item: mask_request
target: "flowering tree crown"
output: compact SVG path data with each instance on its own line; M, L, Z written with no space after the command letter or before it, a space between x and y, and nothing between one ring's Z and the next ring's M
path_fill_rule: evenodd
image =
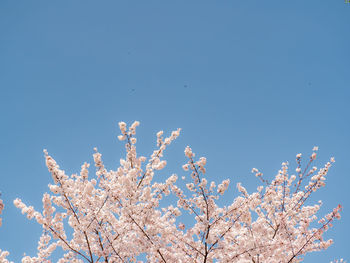
M45 149L46 164L53 180L49 187L51 192L43 195L43 211L39 212L31 206L27 206L19 199L14 200L14 204L30 219L35 219L42 227L43 231L38 244L37 256L23 256L22 263L51 263L52 253L59 247L63 252L57 263L74 262L140 262L146 258L147 262L225 262L282 263L303 261L303 255L310 252L326 249L332 244L332 240L323 240L323 234L332 224L335 218L339 218L340 205L320 220L318 227L312 227L315 223L321 203L306 206L306 202L315 191L324 186L327 173L335 159L333 158L320 170L312 165L318 153L316 146L305 167L301 166L301 153L296 156L297 167L295 174L289 175L288 163L284 163L275 178L269 183L255 167L252 171L261 183L256 192L250 194L239 182L236 186L241 194L231 203L223 207L218 206L217 201L229 187L230 179L225 180L218 184L205 178L206 170L206 158L195 159L195 155L190 147L186 147L185 152L188 162L182 166L189 175L185 190L176 185L178 178L174 173L163 182L154 182L155 171L163 169L166 165L166 161L162 159L165 149L179 136L180 129L173 131L169 137L163 138L163 131L157 132L157 146L148 160L136 154L136 128L140 122L135 122L128 128L124 122L119 122L121 133L117 138L125 142L126 154L125 159L120 159L120 167L114 171L107 171L96 147L93 156L96 169L96 176L89 179L89 164L85 163L81 166L80 174L67 175ZM178 199L176 203L161 208L160 199L171 194ZM183 213L187 213L195 219L192 225L179 222ZM7 263L8 251L0 251L0 262ZM4 205L0 199L0 215Z

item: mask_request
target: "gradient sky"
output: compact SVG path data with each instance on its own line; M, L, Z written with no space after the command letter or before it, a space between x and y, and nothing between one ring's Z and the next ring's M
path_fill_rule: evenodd
M116 124L122 120L128 123L138 120L142 123L138 130L138 150L143 155L149 156L155 146L155 133L161 129L168 133L178 127L182 127L182 134L167 151L168 168L158 175L159 180L174 172L183 175L181 166L185 161L183 150L187 144L199 155L208 158L207 178L219 181L230 177L231 185L223 200L228 202L238 194L234 184L241 182L252 192L259 183L249 171L256 166L270 179L276 174L282 161L289 161L294 165L295 155L300 152L308 156L315 144L320 147L317 165L321 166L333 155L337 161L329 174L326 187L315 196L314 201L321 199L325 202L320 215L327 213L340 202L344 206L342 217L326 235L336 241L327 251L307 255L305 262L324 262L343 257L350 261L349 238L350 234L349 164L350 132L350 5L341 0L247 1L199 1L175 0L119 1L115 0L93 1L0 0L0 151L1 173L0 190L6 206L3 215L3 225L0 229L0 248L10 251L12 260L18 263L24 252L33 256L41 229L34 221L28 221L11 202L17 197L41 210L42 196L52 179L45 166L42 150L46 148L67 173L78 172L83 161L92 162L93 147L98 147L108 169L115 169L123 153L124 145L115 139L119 132Z

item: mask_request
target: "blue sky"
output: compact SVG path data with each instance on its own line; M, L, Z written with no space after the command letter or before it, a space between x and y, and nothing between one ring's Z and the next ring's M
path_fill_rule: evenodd
M200 156L206 156L208 160L208 178L220 181L230 177L231 185L224 199L228 202L237 194L234 184L241 181L251 192L259 183L250 172L253 167L261 169L268 179L276 175L282 161L293 163L296 153L310 154L314 145L319 145L319 167L332 156L337 160L327 179L327 186L316 195L314 200L323 199L324 205L320 214L325 214L339 203L343 205L342 219L326 235L336 241L327 251L311 254L304 262L325 262L342 257L350 259L348 246L350 214L349 188L350 106L350 5L341 0L277 1L157 1L95 1L85 0L65 1L19 1L1 0L0 5L0 147L1 173L0 190L6 206L0 231L0 248L10 250L12 260L18 263L24 252L33 256L41 228L33 221L29 221L11 203L17 197L41 210L41 198L51 180L45 166L42 151L45 147L67 173L78 172L83 161L92 162L93 146L99 148L108 169L116 169L124 147L115 137L119 134L117 123L122 120L128 123L138 120L142 123L138 130L139 152L149 156L155 145L155 133L160 130L169 132L181 126L182 134L166 153L168 168L159 175L160 180L173 172L182 175L181 165L185 162L183 151L187 144Z

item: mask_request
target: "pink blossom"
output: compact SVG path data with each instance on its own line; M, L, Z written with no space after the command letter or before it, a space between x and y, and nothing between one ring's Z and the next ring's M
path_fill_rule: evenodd
M301 154L297 155L296 175L289 175L289 162L283 162L280 170L270 183L257 168L251 169L262 185L258 185L256 192L250 193L241 183L237 183L239 194L233 201L222 208L217 200L229 189L230 179L223 180L217 187L215 181L207 182L205 167L207 160L204 156L195 160L195 154L188 145L185 149L186 163L181 167L191 176L181 176L185 181L177 185L178 176L173 174L167 178L157 172L165 167L167 163L163 158L165 150L180 135L180 129L173 131L170 136L163 138L163 131L157 132L157 147L151 153L149 159L136 154L136 128L140 123L136 121L128 128L125 122L118 122L121 133L117 138L125 143L126 154L120 161L120 166L115 170L106 171L101 155L96 148L93 158L96 167L95 176L89 179L89 164L84 163L79 174L67 175L45 149L46 164L53 179L53 184L48 185L51 193L45 193L42 198L43 208L41 212L27 205L18 198L12 203L30 219L34 219L43 228L43 233L38 242L36 256L23 255L22 263L50 263L54 252L59 255L58 263L105 262L136 262L145 254L148 262L225 262L229 263L248 262L300 262L305 254L315 251L327 249L334 241L322 239L324 234L340 216L341 206L339 205L317 222L317 215L322 202L313 205L309 202L313 193L325 185L327 174L333 163L334 157L320 169L310 164L316 159L317 147L314 147L309 163L304 169L301 164ZM8 263L9 252L0 250L0 263ZM186 225L181 221L187 217L192 217L192 221ZM166 195L172 195L173 203L167 203ZM4 207L0 199L0 215ZM187 187L180 187L184 182Z

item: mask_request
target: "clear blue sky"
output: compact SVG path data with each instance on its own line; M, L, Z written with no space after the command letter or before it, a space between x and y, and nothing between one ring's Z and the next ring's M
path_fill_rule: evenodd
M208 178L219 180L230 178L232 185L225 197L229 202L237 193L234 185L239 181L253 191L258 183L250 172L253 167L260 168L269 179L276 174L282 161L294 161L295 154L301 152L308 156L315 144L320 147L318 167L334 155L337 161L329 174L327 185L315 198L324 200L323 215L339 203L344 206L342 217L326 235L336 241L329 250L307 257L305 262L327 262L337 257L350 258L349 244L350 228L349 197L350 173L349 169L350 127L350 5L341 0L247 1L190 1L186 0L166 1L68 0L52 1L40 0L26 1L0 0L0 149L1 171L0 189L6 206L0 231L0 248L10 250L12 260L18 262L24 251L33 256L41 228L33 221L29 221L11 203L17 197L41 210L41 198L51 180L45 166L42 151L45 147L68 173L78 172L83 161L92 161L93 147L97 146L103 155L108 169L115 169L125 147L115 139L118 134L117 121L141 121L138 131L140 153L148 156L153 149L156 131L163 129L166 133L179 127L183 128L181 137L167 150L168 169L159 175L164 177L172 172L183 173L179 167L185 162L183 148L189 144L197 154L208 158Z

